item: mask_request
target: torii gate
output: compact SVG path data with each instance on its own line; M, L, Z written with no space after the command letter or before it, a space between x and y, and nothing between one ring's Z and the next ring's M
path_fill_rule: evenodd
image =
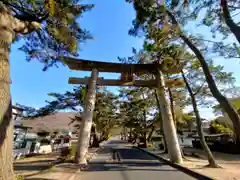
M174 123L171 112L169 102L167 98L167 91L165 87L178 87L183 85L183 81L177 77L177 79L165 80L163 74L165 71L162 64L128 64L112 63L79 59L68 57L63 57L65 62L71 70L92 71L91 78L83 78L69 77L69 84L88 84L88 90L85 102L84 109L83 122L80 129L79 136L87 136L86 141L82 142L79 137L76 159L77 157L76 162L82 164L86 164L85 156L88 150L88 147L90 135L90 130L92 123L92 119L93 111L95 106L96 90L96 85L105 86L132 86L156 88L160 90L160 104L162 113L163 125L164 133L166 138L170 159L173 162L181 163L182 161L181 156L181 152ZM108 72L121 73L121 79L119 80L106 79L98 77L98 72ZM132 77L135 75L151 74L149 73L156 74L156 80L136 80ZM179 71L177 68L171 67L175 65L169 64L167 70L168 72L169 70L173 73L178 73Z

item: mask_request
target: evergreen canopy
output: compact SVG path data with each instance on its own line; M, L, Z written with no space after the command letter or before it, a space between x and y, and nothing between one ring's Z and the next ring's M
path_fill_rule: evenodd
M59 60L59 56L76 56L79 49L79 43L83 42L88 39L91 39L91 36L89 32L81 27L79 24L78 18L82 16L83 13L92 9L94 5L90 4L79 4L80 0L13 0L2 0L3 5L10 10L11 14L18 20L29 22L37 22L41 24L42 28L41 30L38 30L23 36L25 42L20 49L27 53L27 60L38 60L45 64L44 70L53 65ZM16 41L20 37L17 33L16 39Z

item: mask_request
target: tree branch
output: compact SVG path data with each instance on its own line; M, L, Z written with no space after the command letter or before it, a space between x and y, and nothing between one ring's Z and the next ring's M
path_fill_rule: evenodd
M200 92L204 85L206 81L204 81L197 91L193 94L194 96L198 94Z
M230 29L237 39L240 44L240 28L233 20L230 14L227 2L227 0L221 0L221 3L220 4L222 8L223 14L224 19L227 25Z
M32 32L36 30L40 30L41 28L41 24L37 22L31 22L25 21L21 21L13 17L15 21L14 23L15 26L13 30L17 33L23 34L27 34Z
M15 13L14 17L20 20L25 21L31 21L29 22L33 21L38 22L40 23L44 21L49 17L49 13L48 12L44 12L41 14L36 14L32 11L31 11L32 13L26 11L23 7L17 6L8 2L9 1L2 1L2 3L6 6L10 7L11 10L15 12ZM18 14L17 11L21 12L21 14Z

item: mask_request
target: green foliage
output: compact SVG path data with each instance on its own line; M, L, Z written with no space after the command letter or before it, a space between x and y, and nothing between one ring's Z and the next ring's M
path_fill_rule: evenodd
M117 105L118 96L112 93L105 89L102 89L104 90L98 92L96 98L95 108L94 113L94 119L93 119L96 125L97 131L100 132L101 132L101 136L107 138L110 132L118 123L118 117L117 112L116 114L118 108Z
M77 147L77 143L71 143L70 152L72 157L74 157L76 153Z
M32 118L41 117L56 113L56 112L67 109L80 112L82 109L84 104L84 100L86 95L86 87L81 85L81 86L74 87L73 91L67 91L64 93L63 94L59 93L49 93L48 95L52 98L54 98L54 100L50 101L46 101L47 105L39 109L31 108L33 107L28 107L23 105L17 104L20 107L24 109L25 115L23 115L27 118Z
M230 30L229 29L224 21L223 16L223 12L221 6L221 1L217 0L213 0L211 1L207 0L203 1L189 0L189 5L193 6L193 12L198 15L197 16L201 13L203 16L201 18L201 24L205 26L210 27L214 38L216 37L216 34L220 32L224 37L225 38L230 34ZM239 7L240 0L227 0L227 3L232 6L230 7L229 8L230 13L234 19L237 18ZM205 9L206 13L202 13Z
M216 120L215 120L211 122L210 127L210 132L214 134L221 133L233 133L232 129L230 128L225 124L220 123Z
M215 101L210 90L208 85L203 71L201 67L200 63L195 57L191 56L186 53L185 58L186 62L184 67L183 67L185 76L188 82L191 87L199 106L206 107L211 107L215 105ZM219 90L225 95L232 95L231 91L235 88L236 88L234 84L236 79L233 75L233 73L229 73L224 71L224 66L220 65L215 65L211 59L207 59L209 69L211 73L214 78L215 82L218 86ZM187 103L191 103L190 98L189 98Z
M4 0L2 2L10 9L12 10L14 17L20 20L29 22L34 21L41 23L42 27L42 30L36 31L30 34L25 35L24 38L25 43L23 45L20 49L27 53L27 60L38 60L44 64L44 70L60 61L60 56L66 55L73 56L77 56L77 52L79 49L79 43L83 42L88 39L92 38L88 31L81 28L78 22L79 17L81 17L83 13L92 9L94 4L80 4L80 0L60 0L56 1L52 0L30 0L26 1Z
M226 0L227 6L228 4L229 17L226 16L223 11L223 0L206 0L204 1L188 0L188 6L192 8L188 8L188 12L184 13L189 14L184 16L186 17L185 21L189 21L188 16L193 20L200 22L198 26L203 26L208 28L212 34L212 39L218 39L222 38L222 40L217 40L217 41L209 39L205 40L201 38L206 43L210 45L211 49L212 53L229 58L239 58L239 50L240 46L231 40L229 42L229 37L231 38L232 33L236 33L230 30L233 26L238 32L240 28L238 22L240 5L239 7L240 0ZM231 28L229 28L229 23L227 26L226 20L231 20ZM178 8L176 14L180 14L183 9Z
M177 122L176 121L177 125L177 129L178 131L182 131L187 129L188 131L192 131L194 127L194 123L196 122L195 114L192 112L186 113L185 114L182 110L181 113L179 113L176 120Z
M24 180L25 179L24 176L20 175L16 175L16 176L15 180Z
M30 107L22 106L19 106L25 109L26 117L31 118L41 117L56 113L57 112L62 110L66 110L66 109L78 112L75 116L70 123L71 124L73 123L76 128L76 130L80 128L81 123L82 119L81 113L84 108L84 102L86 95L87 90L85 86L77 86L72 91L68 91L64 93L49 93L49 97L54 98L52 101L46 101L47 105L39 109L35 109ZM96 130L101 133L102 136L107 137L112 129L118 124L118 117L116 112L117 110L117 102L118 96L110 92L104 88L97 88L96 100L93 118L93 121L96 127Z
M177 6L167 6L174 16L181 26L182 24L183 28L189 24L199 23L196 27L201 25L209 27L211 31L214 38L219 38L223 37L224 40L232 34L229 28L226 24L223 18L223 14L220 3L220 0L206 0L202 1L190 0L182 1L176 1ZM156 1L148 1L150 2L142 1L137 1L125 0L129 3L132 3L136 11L136 18L132 21L133 27L130 29L129 34L135 36L144 36L149 38L150 33L153 29L157 27L158 36L161 35L162 39L166 39L166 33L169 38L174 38L174 40L178 40L179 31L174 24L170 27L170 24L164 24L165 16L165 11L162 6L156 5ZM213 53L220 56L229 57L239 58L239 51L240 47L236 43L231 40L227 39L226 41L221 40L205 39L205 34L201 34L197 32L189 38L198 46L201 45L200 49L209 53ZM238 27L238 33L239 31L239 23L237 22L239 14L239 0L236 1L232 0L227 0L229 7L230 15L235 23ZM186 34L189 32L185 31L183 32ZM165 38L162 37L165 33ZM171 2L166 2L168 4Z
M238 97L230 99L229 98L230 101L239 113L240 111L240 98ZM217 105L213 107L214 111L214 112L216 115L223 114L223 112L222 114L223 110L221 106L219 105Z
M200 12L195 9L199 8L202 9L199 4L204 4L206 8L208 1L197 1L191 0L188 2L192 5L198 4L187 11L184 10L184 5L183 1L174 2L170 7L168 2L166 6L161 6L154 1L126 1L132 3L136 11L136 17L132 23L133 27L130 29L129 34L135 36L144 36L145 38L144 50L148 53L152 62L161 63L166 62L167 67L164 71L164 73L168 73L169 77L173 76L178 77L178 75L173 75L171 67L178 67L177 70L182 68L196 99L198 104L199 105L210 108L215 102L212 93L214 93L214 97L220 101L217 95L221 94L228 95L234 88L235 79L232 73L228 73L224 72L223 66L213 64L213 61L204 57L209 57L208 55L212 53L216 53L216 42L210 42L213 43L212 47L207 44L204 40L200 40L204 36L194 35L197 37L191 36L188 39L187 32L184 27L191 20L196 20L197 16ZM229 49L225 49L229 56L233 51L224 42L223 46ZM219 88L213 88L209 89L211 82L216 84ZM184 106L192 104L191 103L189 96ZM186 94L187 93L186 89L182 88L182 92ZM194 51L194 55L190 53L188 48ZM186 48L183 42L183 40L188 45ZM235 52L238 46L234 45ZM180 31L179 25L183 26ZM216 4L214 8L219 8ZM212 9L206 9L210 12ZM208 65L203 66L206 62ZM209 2L210 3L218 1L215 1ZM192 11L193 8L196 12ZM202 67L204 67L204 72L202 68ZM212 74L213 80L211 77Z

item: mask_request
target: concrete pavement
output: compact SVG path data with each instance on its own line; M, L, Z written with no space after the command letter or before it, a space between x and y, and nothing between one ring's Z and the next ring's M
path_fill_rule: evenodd
M100 180L104 179L108 180L170 180L191 180L196 179L178 170L173 168L170 166L139 150L131 147L131 145L125 142L116 139L110 141L104 145L101 151L90 161L88 169L77 173L74 180ZM115 149L118 153L118 157L120 158L120 162L112 162L112 149Z

